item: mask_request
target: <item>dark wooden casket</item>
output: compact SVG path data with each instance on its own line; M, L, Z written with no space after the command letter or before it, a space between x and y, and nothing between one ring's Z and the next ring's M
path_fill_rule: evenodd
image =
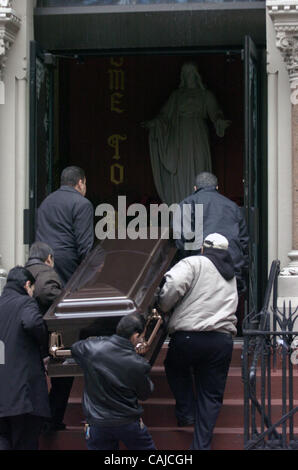
M166 327L167 319L155 308L155 293L176 252L176 247L172 240L160 238L156 240L107 239L93 249L80 265L66 286L63 292L46 313L45 318L50 335L50 342L49 349L51 358L48 365L48 376L63 376L82 375L82 371L71 357L70 347L76 341L94 336L105 336L115 333L116 325L123 316L134 312L138 312L146 317L146 327L144 333L145 351L142 347L138 352L143 354L152 365L166 337Z

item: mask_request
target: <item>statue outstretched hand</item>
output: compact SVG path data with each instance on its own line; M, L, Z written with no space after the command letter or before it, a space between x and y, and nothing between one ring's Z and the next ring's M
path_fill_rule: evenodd
M225 134L226 129L231 125L232 121L230 120L218 119L215 123L216 134L220 137L223 137Z

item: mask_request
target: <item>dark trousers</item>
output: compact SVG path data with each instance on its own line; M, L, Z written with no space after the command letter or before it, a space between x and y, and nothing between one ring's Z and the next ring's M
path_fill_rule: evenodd
M167 356L165 360L165 369L169 385L176 400L176 415L178 420L195 418L195 430L191 449L210 450L213 431L222 404L226 381L233 350L233 341L231 335L212 331L204 332L195 332L179 331L172 335L169 345Z
M51 377L51 389L49 395L49 400L53 425L60 425L63 421L66 408L73 383L74 377Z
M147 428L141 420L139 420L132 423L116 426L112 426L90 425L89 431L89 435L86 435L86 442L89 450L119 450L119 441L122 441L128 450L156 450L153 440Z
M38 450L39 438L44 418L28 414L17 415L19 416L4 417L0 418L0 450Z

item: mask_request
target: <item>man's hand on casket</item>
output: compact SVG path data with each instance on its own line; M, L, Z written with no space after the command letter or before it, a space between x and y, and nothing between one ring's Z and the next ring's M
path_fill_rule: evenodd
M157 288L154 293L154 305L158 305L159 297L161 289L162 288L158 287Z
M149 348L149 346L145 340L143 338L135 347L135 352L136 350L137 354L144 355L148 352Z

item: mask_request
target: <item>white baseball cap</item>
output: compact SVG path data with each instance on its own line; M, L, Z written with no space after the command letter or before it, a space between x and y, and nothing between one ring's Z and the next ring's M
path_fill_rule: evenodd
M211 233L213 234L210 234L204 239L203 246L208 247L219 249L227 250L229 245L227 238L220 234L216 233Z

